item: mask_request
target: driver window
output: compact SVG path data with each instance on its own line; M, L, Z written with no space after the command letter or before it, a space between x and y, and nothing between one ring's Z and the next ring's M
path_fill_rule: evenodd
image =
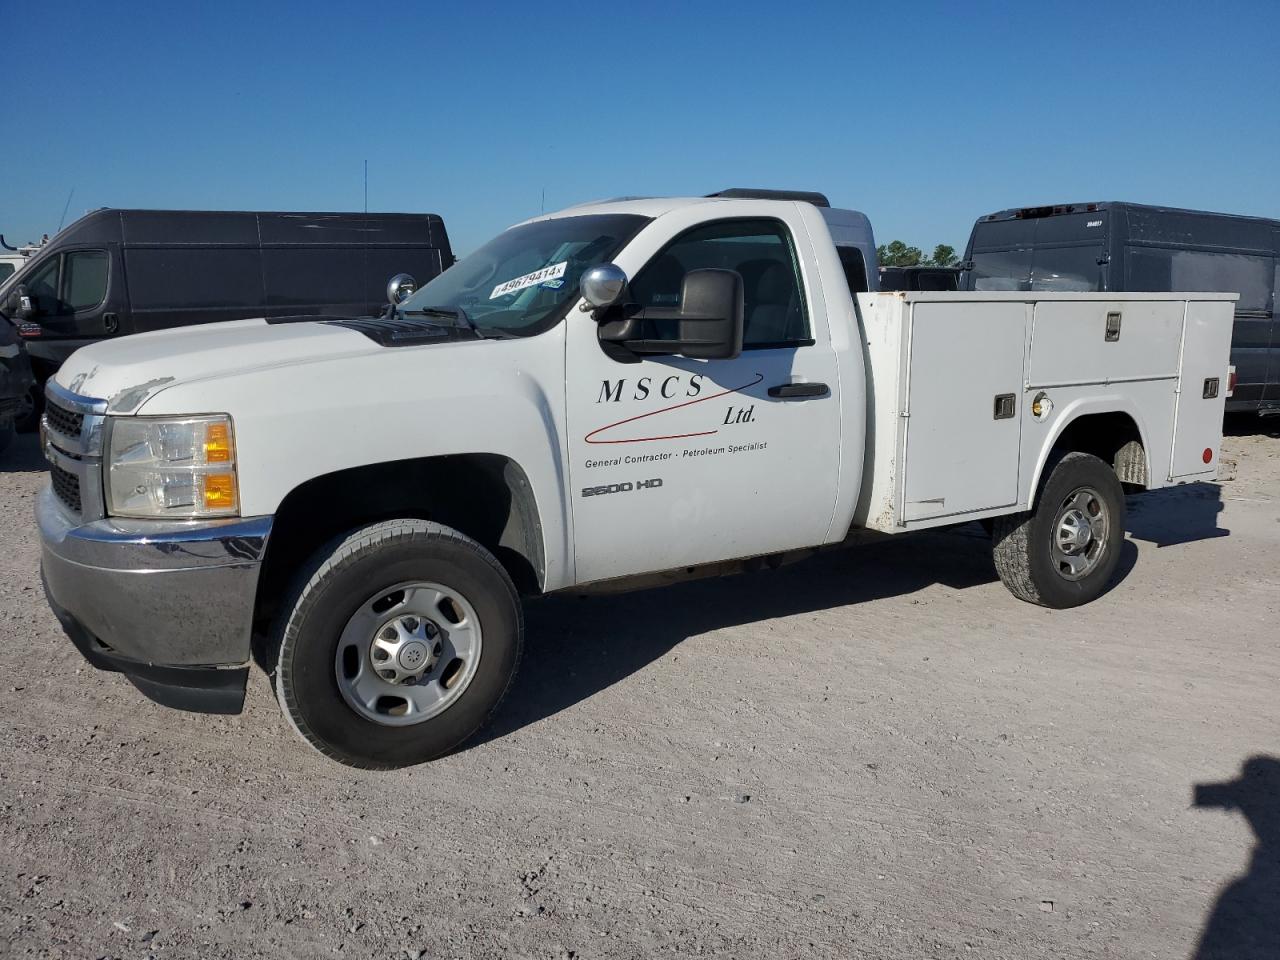
M69 313L95 307L102 302L106 294L108 274L108 259L105 251L80 251L67 254L64 263L62 304Z
M700 226L680 236L654 257L630 283L631 300L643 308L677 308L685 274L694 269L713 268L734 270L743 277L745 318L744 349L811 345L809 323L793 248L784 224L773 220L736 220ZM653 339L676 339L678 323L655 320L646 324L645 337Z

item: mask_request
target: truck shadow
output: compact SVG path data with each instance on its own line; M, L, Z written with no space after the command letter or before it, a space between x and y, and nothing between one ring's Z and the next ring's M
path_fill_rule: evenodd
M1244 960L1280 957L1280 918L1275 909L1280 893L1280 757L1254 756L1244 763L1237 778L1229 782L1196 784L1193 796L1193 806L1203 809L1216 809L1243 814L1257 838L1248 869L1221 891L1205 924L1192 960Z
M1168 487L1127 497L1127 529L1134 538L1152 543L1161 547L1229 536L1230 531L1219 526L1218 519L1224 508L1221 485L1216 483L1197 483L1180 486Z
M960 591L996 581L989 539L976 523L951 530L889 539L877 544L823 554L780 570L693 581L630 593L607 595L556 595L529 602L526 609L526 651L522 667L492 724L463 750L496 739L573 706L633 674L663 656L689 636L765 620L815 612L915 593L938 583ZM1113 587L1134 567L1138 548L1126 539Z
M0 473L41 472L47 470L47 465L41 452L38 434L16 434L11 444L0 456Z

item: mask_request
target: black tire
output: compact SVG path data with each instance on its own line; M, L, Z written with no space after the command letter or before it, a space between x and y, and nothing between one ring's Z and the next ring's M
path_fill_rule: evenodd
M44 396L42 383L31 387L16 415L14 425L17 431L24 434L36 432L39 428L40 421L44 410Z
M3 454L9 447L13 441L15 434L15 429L12 421L0 422L0 454Z
M1074 607L1094 600L1105 591L1116 571L1124 538L1126 510L1123 489L1113 469L1097 457L1073 451L1065 455L1047 470L1033 510L995 518L993 529L993 558L1000 579L1015 596L1025 601L1056 609ZM1100 550L1088 571L1074 580L1055 559L1053 544L1060 512L1074 493L1083 489L1096 492L1098 506L1107 512L1105 534L1094 538Z
M321 550L298 581L278 620L275 686L281 708L299 735L324 755L347 765L369 769L388 769L426 762L452 751L484 726L506 693L520 661L524 626L519 599L509 576L489 550L455 530L429 521L402 519L366 526ZM418 580L446 585L464 595L479 619L484 641L476 670L466 687L442 713L408 726L387 726L365 717L348 704L339 688L335 668L339 640L348 621L366 599L394 585Z

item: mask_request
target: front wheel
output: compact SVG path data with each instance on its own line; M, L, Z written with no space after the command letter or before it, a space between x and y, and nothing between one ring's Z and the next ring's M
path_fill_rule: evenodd
M1095 600L1107 587L1116 570L1123 542L1126 512L1123 490L1114 470L1096 456L1073 451L1058 461L1042 485L1033 510L995 518L993 529L993 555L997 572L1008 589L1022 600L1058 609L1076 606Z
M279 627L279 651L275 675L277 696L285 714L302 738L328 757L356 767L385 769L425 762L453 750L482 727L505 694L520 659L523 626L518 597L508 575L489 551L457 531L424 520L395 520L361 528L320 554Z

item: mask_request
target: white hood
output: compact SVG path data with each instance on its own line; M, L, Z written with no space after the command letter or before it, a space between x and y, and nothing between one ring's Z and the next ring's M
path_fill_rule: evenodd
M165 330L102 341L77 350L60 368L54 379L61 386L79 395L107 400L109 412L126 414L137 410L151 395L178 383L319 359L369 354L382 348L360 333L331 324L308 321L269 324L261 318Z

